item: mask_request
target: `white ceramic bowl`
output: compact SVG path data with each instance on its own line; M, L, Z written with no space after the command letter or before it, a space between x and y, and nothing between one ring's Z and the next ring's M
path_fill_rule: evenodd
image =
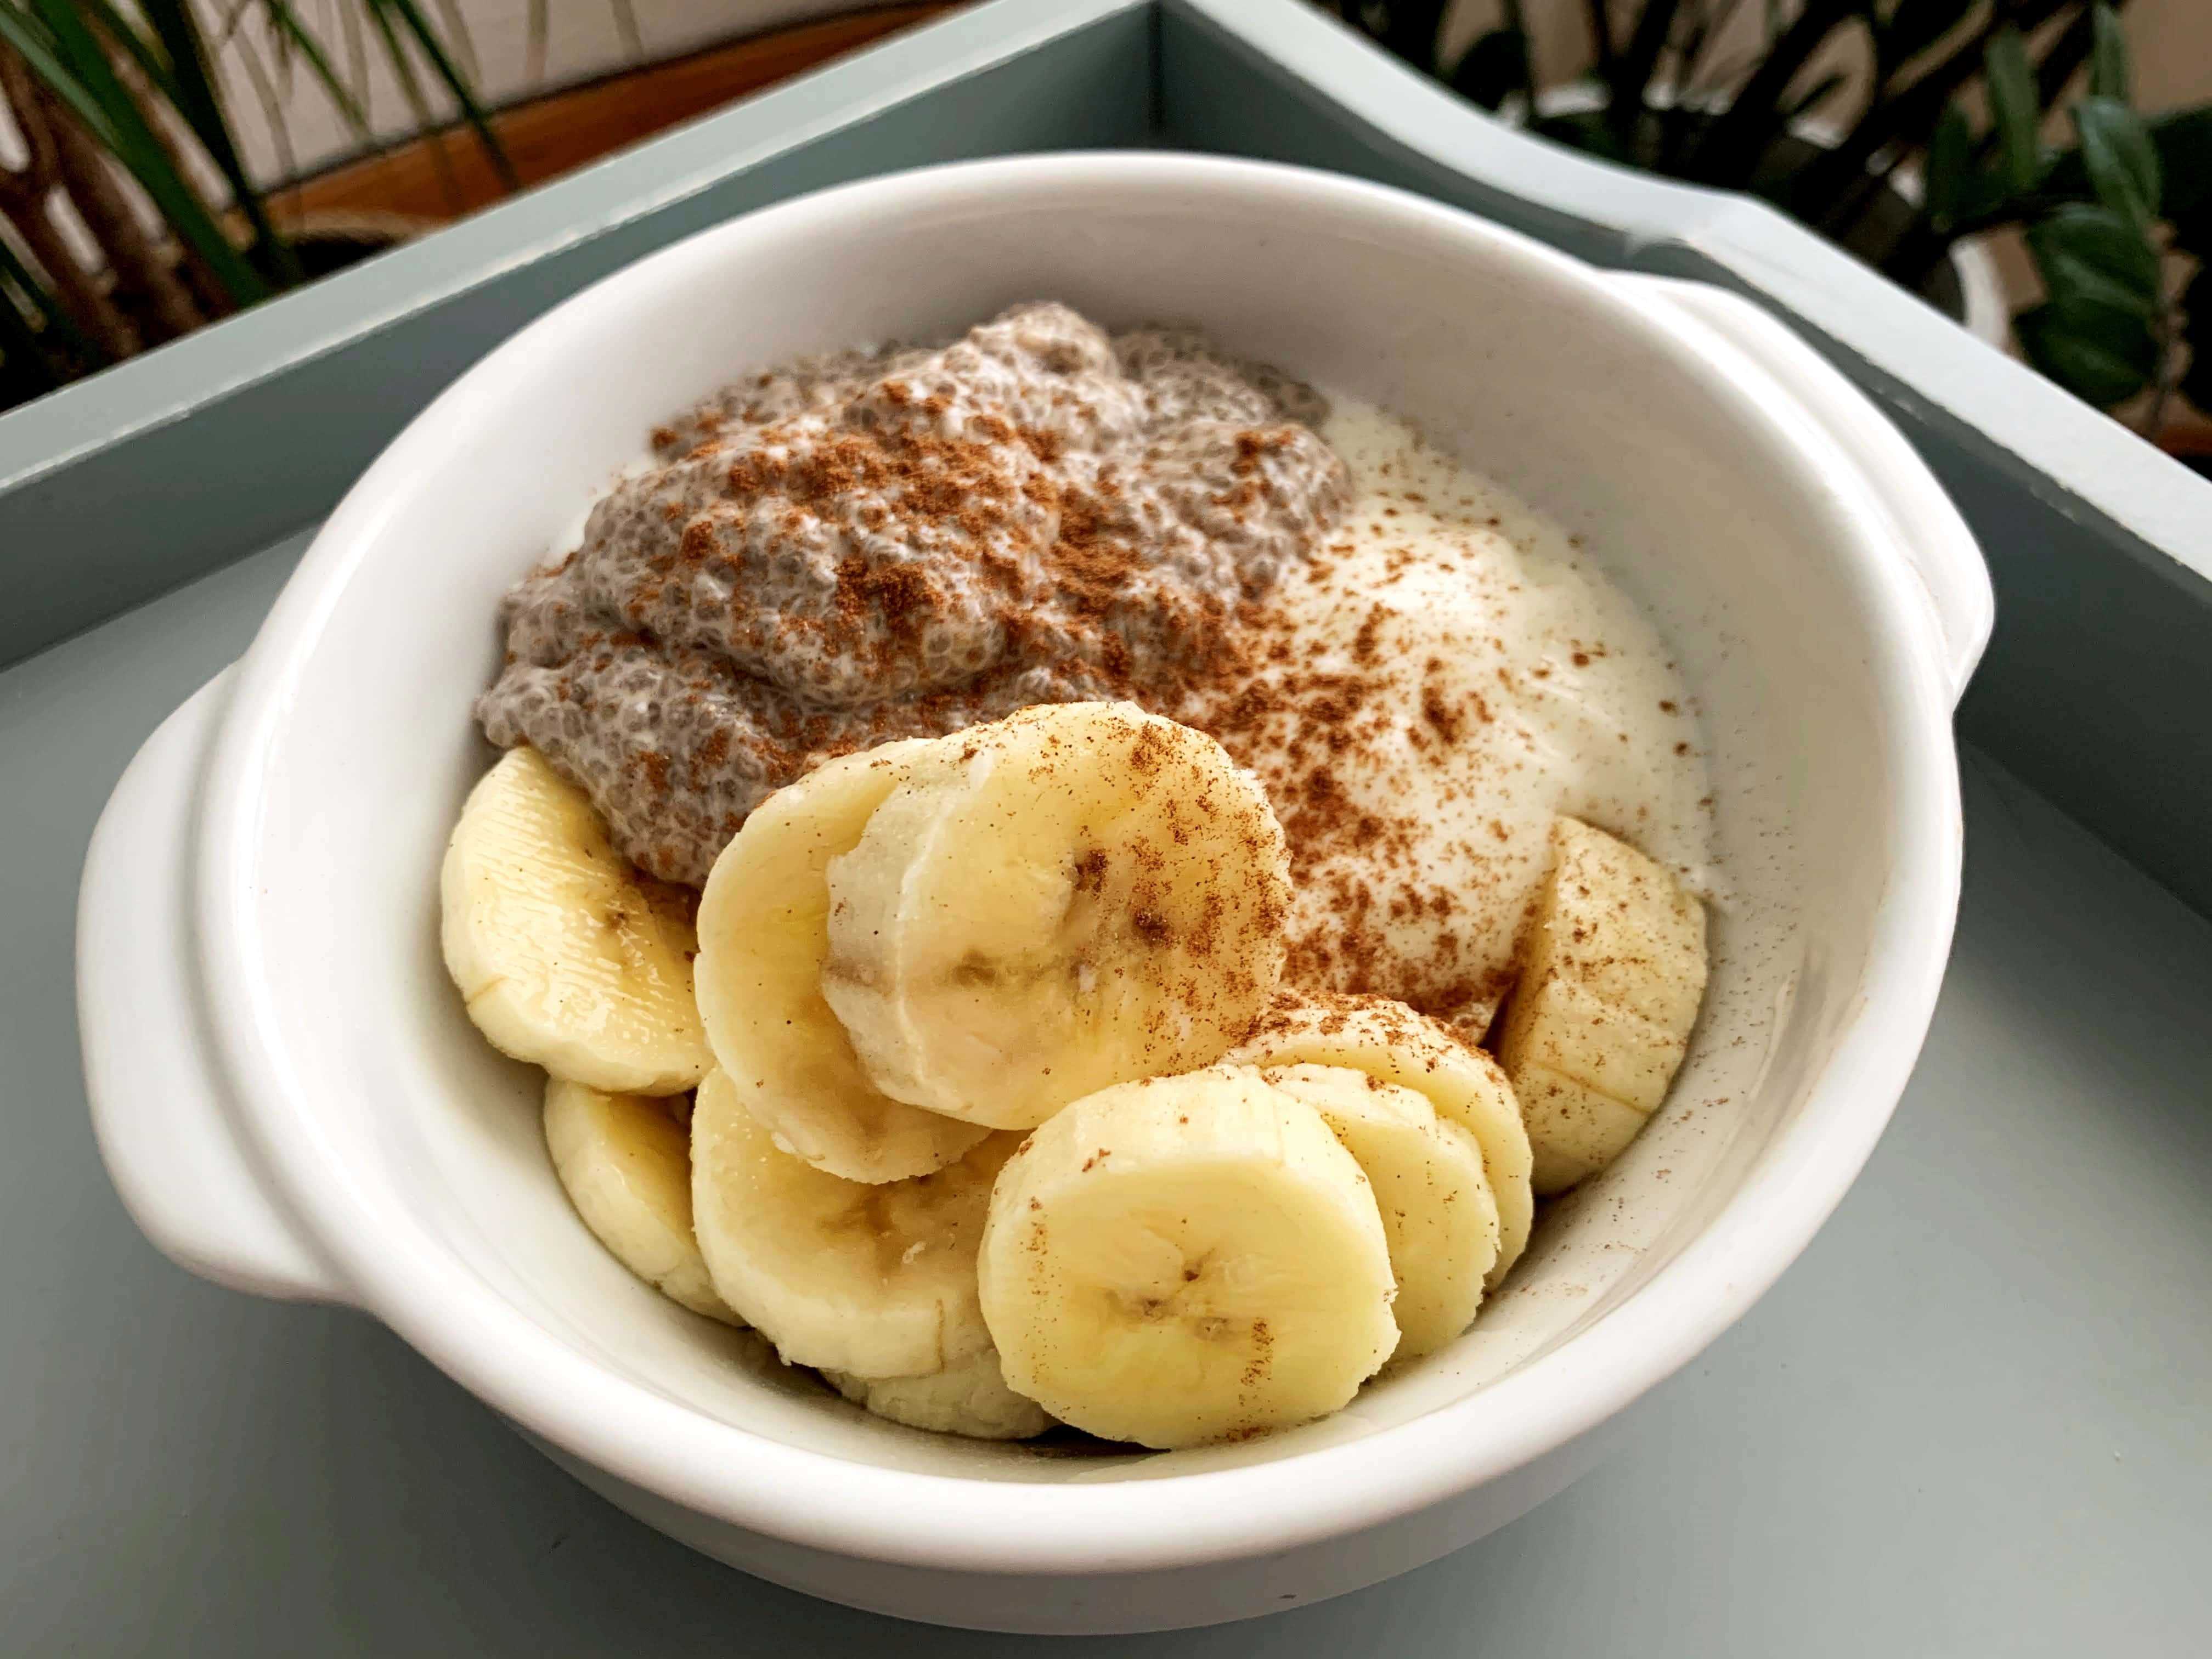
M1695 288L1601 273L1458 212L1334 176L1212 158L1089 154L950 167L849 186L750 215L645 260L559 307L471 369L393 442L332 515L243 662L177 714L134 763L95 835L83 895L79 968L88 1082L102 1148L131 1211L161 1249L200 1273L261 1293L353 1304L374 1313L614 1501L696 1547L765 1577L854 1604L955 1625L1094 1632L1206 1623L1322 1598L1421 1564L1519 1515L1588 1464L1599 1427L1734 1321L1798 1253L1857 1172L1900 1092L1931 1013L1955 909L1960 827L1949 712L1990 623L1987 578L1959 518L1895 433L1794 337L1742 301ZM1703 708L1732 903L1715 918L1712 993L1669 1106L1617 1167L1563 1204L1472 1334L1316 1426L1230 1449L1096 1458L968 1443L895 1428L775 1372L757 1345L684 1314L629 1278L581 1229L548 1169L533 1073L496 1057L468 1024L439 964L438 857L465 792L489 759L468 711L498 659L494 608L511 580L558 544L654 422L744 369L860 340L939 337L1030 296L1059 296L1108 323L1194 319L1233 349L1390 406L1576 531L1659 620Z

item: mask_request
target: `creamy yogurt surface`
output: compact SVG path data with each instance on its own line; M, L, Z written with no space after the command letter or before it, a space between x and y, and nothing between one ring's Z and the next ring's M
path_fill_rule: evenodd
M1335 531L1278 582L1247 621L1261 662L1247 684L1196 719L1261 775L1290 837L1297 892L1287 979L1295 987L1387 994L1480 1034L1513 979L1516 939L1549 865L1548 831L1554 814L1577 816L1631 842L1703 896L1712 896L1711 793L1694 709L1657 629L1554 523L1422 440L1405 422L1338 396L1322 433L1350 468L1353 501Z
M532 744L590 794L625 854L651 874L696 885L754 805L836 753L957 729L1037 702L1121 696L1210 732L1262 780L1288 836L1297 889L1286 981L1295 988L1387 994L1481 1035L1513 977L1516 944L1548 867L1551 819L1565 812L1620 836L1711 897L1710 791L1694 709L1655 627L1559 527L1382 411L1224 356L1189 331L1149 329L1112 337L1062 306L1019 306L944 348L845 352L748 377L653 434L656 461L616 483L567 557L524 579L507 601L508 659L477 711L495 743Z

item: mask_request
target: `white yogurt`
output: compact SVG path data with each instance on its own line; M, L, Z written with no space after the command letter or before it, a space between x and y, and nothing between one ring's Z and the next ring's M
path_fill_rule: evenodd
M1273 661L1264 683L1288 704L1224 738L1262 775L1299 854L1291 981L1307 988L1393 994L1480 1032L1510 984L1516 941L1548 866L1548 829L1554 814L1575 815L1623 838L1674 871L1694 892L1713 896L1710 787L1694 708L1655 627L1554 523L1422 441L1402 421L1339 397L1323 434L1351 468L1356 500L1340 530L1267 600Z

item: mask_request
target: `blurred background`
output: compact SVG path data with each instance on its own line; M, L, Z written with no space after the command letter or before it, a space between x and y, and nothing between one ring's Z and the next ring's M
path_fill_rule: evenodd
M2201 275L2212 240L2212 3L2190 0L1339 0L1323 8L1458 96L1586 155L1696 183L1757 192L2082 397L2200 466L2212 449L2212 351L2192 349L2192 325L2212 332L2212 281ZM818 0L0 0L0 410L362 258L949 9Z

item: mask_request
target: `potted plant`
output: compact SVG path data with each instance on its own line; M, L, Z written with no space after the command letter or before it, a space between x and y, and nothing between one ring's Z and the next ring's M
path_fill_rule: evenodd
M2131 106L2128 56L2116 5L2106 0L1806 0L1793 9L1768 3L1760 48L1731 65L1715 49L1736 0L1637 0L1628 8L1586 0L1591 69L1571 98L1546 92L1520 0L1505 0L1503 23L1445 62L1439 54L1443 0L1335 7L1387 48L1479 105L1583 152L1683 181L1759 194L1906 286L1942 301L1954 249L1996 230L2021 229L2046 293L2010 320L2021 351L2045 374L2102 409L2142 398L2142 429L2159 432L2176 392L2212 410L2212 349L2191 353L2192 327L2212 345L2212 282L2202 274L2176 293L2166 254L2212 254L2212 106L2143 118ZM2073 142L2053 149L2042 142L2048 118L2063 110ZM1855 47L1866 64L1859 76L1828 65Z
M20 139L22 163L0 167L0 410L388 245L406 227L364 222L327 227L282 223L264 189L248 174L222 92L216 57L253 15L290 69L313 76L364 143L371 135L360 102L291 0L245 0L225 9L226 23L214 40L189 0L138 0L127 9L112 0L0 0L0 100ZM448 39L415 0L343 0L356 9L359 36L382 52L423 131L440 125L429 88L438 86L506 178L513 172Z

